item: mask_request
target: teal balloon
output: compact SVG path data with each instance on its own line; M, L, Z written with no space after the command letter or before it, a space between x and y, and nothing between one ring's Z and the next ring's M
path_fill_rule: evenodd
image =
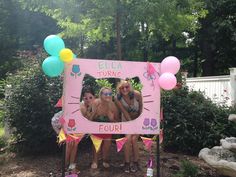
M77 58L77 57L73 52L73 58Z
M48 57L44 60L42 64L42 68L45 74L50 77L54 77L58 76L63 72L64 68L64 63L59 59L60 58L55 56L51 56L49 57Z
M66 47L65 46L64 42L59 36L55 35L51 35L47 36L44 40L44 44L43 42L44 48L48 54L49 54L53 56L59 56L60 49L61 50Z

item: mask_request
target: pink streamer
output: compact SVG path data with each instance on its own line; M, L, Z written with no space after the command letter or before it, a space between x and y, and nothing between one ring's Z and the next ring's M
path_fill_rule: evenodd
M163 121L164 120L163 113L163 108L161 108L160 113L160 121Z
M83 137L83 134L82 136L80 135L81 136L67 135L66 141L67 143L74 142L79 143Z
M162 128L160 131L159 139L160 145L163 141L164 137L163 134L164 136L163 130Z
M147 65L147 71L149 76L155 73L156 71L153 65L148 62Z
M66 141L66 143L69 143L74 141L74 140L71 136L67 136Z
M149 138L141 137L142 140L147 150L151 150L151 147L153 142L151 138Z
M127 139L125 136L124 138L118 139L116 141L117 148L117 152L120 152L123 147L124 144L126 143Z
M82 138L83 137L79 137L75 140L76 142L77 143L79 144Z
M55 107L62 107L62 98L60 98L56 104Z
M148 168L152 168L153 166L153 157L149 157L151 158L148 160L147 166Z

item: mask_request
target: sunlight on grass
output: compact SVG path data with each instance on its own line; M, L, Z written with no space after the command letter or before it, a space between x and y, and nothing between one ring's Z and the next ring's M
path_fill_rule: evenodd
M0 127L0 136L1 138L4 134L4 127Z
M5 147L6 143L6 140L4 136L4 127L0 126L0 149L4 147Z

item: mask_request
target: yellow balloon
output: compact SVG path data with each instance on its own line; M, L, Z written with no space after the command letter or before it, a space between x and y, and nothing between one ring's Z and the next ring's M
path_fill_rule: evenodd
M73 60L73 53L70 49L66 48L65 48L61 50L59 54L60 58L63 62L69 62Z

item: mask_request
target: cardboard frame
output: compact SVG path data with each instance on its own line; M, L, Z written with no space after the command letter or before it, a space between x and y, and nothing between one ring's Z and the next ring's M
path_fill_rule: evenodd
M160 89L158 82L160 67L160 63L139 62L125 61L109 60L87 59L74 59L73 61L65 66L64 79L64 88L63 92L64 96L63 109L65 122L64 129L67 134L76 133L85 133L108 134L159 134L160 128ZM93 122L84 117L79 110L80 108L80 99L82 88L82 84L84 77L87 74L98 79L107 78L119 78L121 79L138 77L143 85L142 91L141 91L143 98L143 110L141 114L137 119L127 122L106 123L102 122ZM155 72L150 72L149 68L150 64L155 70Z

